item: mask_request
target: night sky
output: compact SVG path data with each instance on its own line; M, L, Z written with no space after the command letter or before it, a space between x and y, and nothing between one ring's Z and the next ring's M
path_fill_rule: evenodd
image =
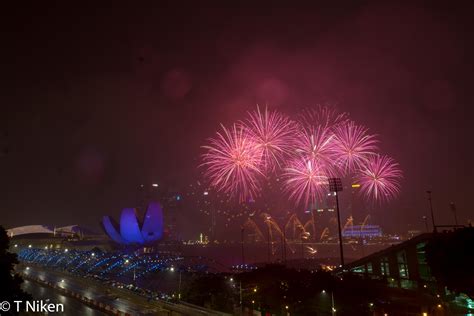
M200 146L219 128L219 123L229 124L240 119L257 104L266 104L294 117L302 108L331 103L380 136L382 151L396 159L404 171L401 197L378 210L380 221L388 230L423 228L421 216L428 215L427 189L432 189L435 214L439 223L454 224L448 202L456 202L459 220L465 223L474 217L472 205L474 190L472 105L473 101L473 8L457 2L411 2L406 4L359 1L338 2L325 1L313 6L286 7L272 2L223 8L203 3L190 6L191 2L154 2L156 6L130 1L127 7L114 2L114 7L54 6L3 8L1 45L0 144L0 224L9 227L32 224L62 225L81 224L96 228L103 214L118 216L121 208L136 205L138 184L155 182L178 191L199 179ZM186 211L180 215L194 225L205 222L194 212Z

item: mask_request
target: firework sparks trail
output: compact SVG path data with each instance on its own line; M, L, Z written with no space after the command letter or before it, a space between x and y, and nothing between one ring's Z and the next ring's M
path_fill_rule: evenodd
M258 177L264 174L260 169L262 153L261 149L247 136L242 127L238 127L235 125L229 130L222 125L222 132L217 132L217 137L210 139L210 144L202 147L208 151L203 155L203 161L202 166L206 167L205 175L208 177L212 186L233 196L238 196L241 203L247 199L253 199L260 190Z
M340 124L344 124L349 121L349 117L347 113L339 113L333 108L328 106L322 105L318 105L317 107L303 110L299 117L299 120L305 128L310 128L313 126L334 127Z
M353 172L358 169L360 169L370 156L374 155L378 149L377 145L378 141L376 140L375 136L368 134L368 129L353 122L349 122L346 124L341 124L335 127L334 131L335 135L335 139L333 148L336 158L335 164L342 174L346 175Z
M295 132L295 124L287 117L275 111L270 111L266 108L262 113L257 105L257 110L249 113L249 118L244 125L249 138L262 150L262 166L263 170L272 172L275 171L276 167L281 167L284 160L291 150Z
M387 201L392 199L398 195L400 190L400 181L403 176L402 172L397 163L392 158L381 155L376 155L369 158L362 168L356 173L356 180L361 184L361 193L364 194L367 199L377 202Z
M317 201L322 199L322 198L327 191L328 177L322 168L312 160L296 159L289 164L283 175L285 179L286 188L285 189L289 194L290 198L294 200L297 204L312 205Z

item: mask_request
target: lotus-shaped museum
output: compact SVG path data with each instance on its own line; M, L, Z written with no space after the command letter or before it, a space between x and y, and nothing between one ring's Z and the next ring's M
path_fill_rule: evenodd
M136 208L126 208L122 210L119 226L110 216L104 216L103 218L102 225L105 231L110 238L117 243L125 245L131 245L136 244L143 245L152 243L161 239L163 235L163 213L161 205L156 202L152 202L148 206L143 220L139 219Z

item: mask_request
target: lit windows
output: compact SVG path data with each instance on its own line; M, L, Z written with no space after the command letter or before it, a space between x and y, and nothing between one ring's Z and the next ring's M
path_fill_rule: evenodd
M389 271L389 264L388 257L383 257L381 260L381 274L385 276L389 276L390 272Z
M407 263L406 252L405 251L401 251L397 253L397 260L400 278L404 278L407 279L409 278L408 267Z

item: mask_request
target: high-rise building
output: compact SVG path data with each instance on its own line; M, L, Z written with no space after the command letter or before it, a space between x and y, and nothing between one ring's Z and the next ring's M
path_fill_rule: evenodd
M368 215L367 209L363 199L360 193L360 184L353 182L346 190L351 194L348 196L349 202L349 207L348 214L353 217L354 224L358 224L363 222L365 217Z

